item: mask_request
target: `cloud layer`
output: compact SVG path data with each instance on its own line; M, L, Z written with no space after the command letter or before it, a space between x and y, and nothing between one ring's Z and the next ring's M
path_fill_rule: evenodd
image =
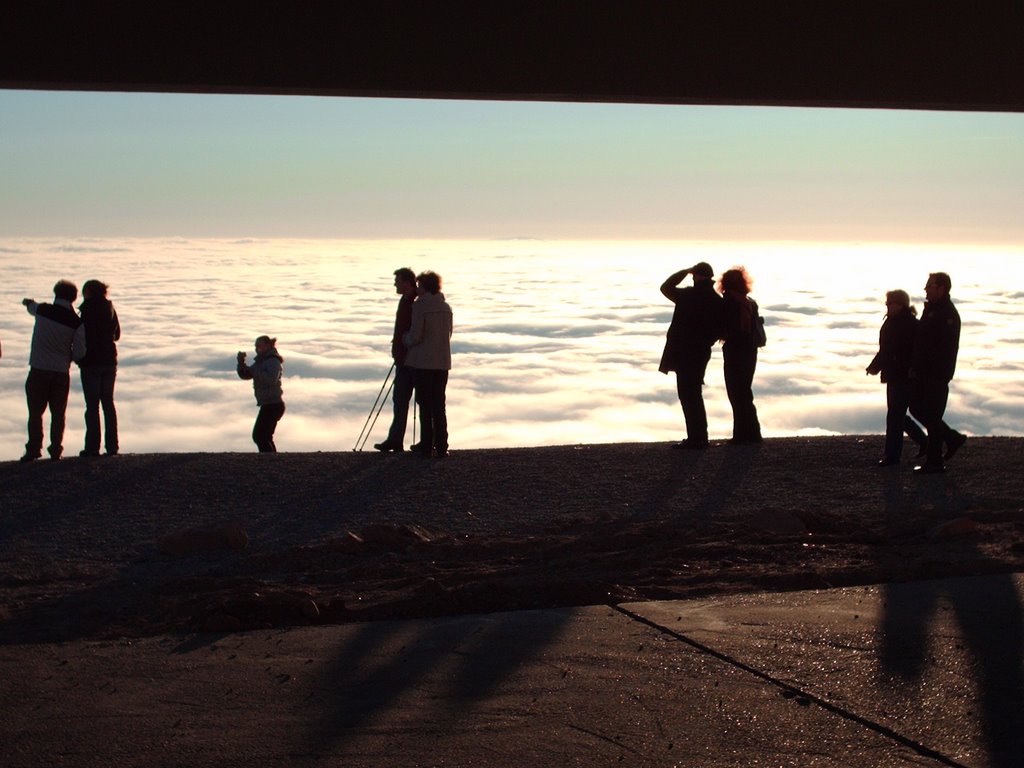
M24 383L33 320L19 303L23 295L46 301L57 278L106 280L124 328L116 393L124 451L253 451L249 434L257 411L250 384L236 378L233 357L263 332L276 337L285 360L287 413L278 429L277 445L287 451L351 451L390 366L389 341L396 303L391 272L399 266L437 270L455 314L454 365L447 395L452 447L460 448L631 441L670 441L684 436L673 380L656 372L671 309L657 289L668 274L703 259L720 270L744 263L755 277L754 294L767 321L768 345L762 352L754 387L765 435L880 433L884 428L884 389L863 371L875 351L886 289L905 288L919 307L928 271L950 271L964 324L960 361L949 404L949 422L971 434L1024 435L1024 356L1018 308L1024 252L1011 249L885 245L511 241L416 241L180 240L12 239L0 243L5 280L0 289L0 459L16 459L25 441ZM723 386L720 351L716 351L707 374L705 394L713 438L731 435L731 415ZM83 439L81 392L75 368L64 450L77 454ZM372 435L381 438L390 420L386 406Z

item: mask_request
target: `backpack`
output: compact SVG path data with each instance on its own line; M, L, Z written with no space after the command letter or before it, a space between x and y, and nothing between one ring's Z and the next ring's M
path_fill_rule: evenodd
M767 341L763 317L759 315L757 304L752 300L750 300L753 305L753 311L752 326L751 330L754 342L756 347L760 348L765 346Z

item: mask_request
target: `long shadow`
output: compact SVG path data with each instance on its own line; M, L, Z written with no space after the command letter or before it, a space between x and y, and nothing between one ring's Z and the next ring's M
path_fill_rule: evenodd
M715 511L729 506L726 500L740 487L764 449L764 444L757 444L733 446L728 445L723 448L725 452L718 467L713 475L694 511L694 519L697 524L705 524L711 522Z
M253 541L248 550L195 552L176 559L159 554L156 544L160 535L184 528L189 524L171 525L166 515L158 518L166 529L140 534L138 522L125 524L104 505L143 486L151 494L163 484L169 473L186 472L197 457L190 454L170 454L147 459L145 476L140 477L138 468L118 459L66 462L17 469L21 472L38 472L47 492L38 507L0 516L0 559L36 558L36 544L52 558L51 525L65 517L76 515L82 519L83 534L109 556L112 548L118 560L78 565L75 560L96 560L78 548L66 563L58 562L36 577L18 572L13 564L0 569L0 586L32 588L32 578L39 579L37 592L52 591L53 597L33 598L24 608L0 614L0 644L73 640L88 637L102 637L121 629L130 634L188 631L187 616L161 616L160 599L165 596L173 603L176 582L182 578L241 574L238 568L263 550L278 552L287 547L323 541L325 536L350 527L357 530L375 518L366 508L383 486L397 497L421 480L427 463L391 462L385 457L368 456L342 478L327 476L302 485L294 499L274 497L266 503L245 502L251 509L229 507L202 522L206 524L237 513ZM75 494L62 489L61 477L78 476ZM218 500L213 495L198 497L198 504L213 506ZM295 512L304 493L303 514ZM287 472L287 465L267 470Z
M1024 613L1015 581L1011 575L998 574L966 578L890 584L883 586L882 647L880 651L880 665L883 671L909 681L921 681L926 671L931 630L941 605L947 605L952 609L972 657L981 706L982 725L991 765L997 768L1015 768L1020 765L1024 751ZM955 481L946 476L920 479L915 496L932 504L940 511L959 512L964 506L957 492ZM905 502L899 473L886 473L885 488L886 510L893 521Z
M302 742L320 754L332 754L359 730L390 711L407 716L412 712L402 709L405 697L425 697L424 710L414 713L419 728L439 731L476 703L485 700L527 663L538 658L562 633L573 612L567 609L496 615L457 617L405 623L379 622L361 625L340 648L321 682L310 695L319 697L323 716ZM695 526L709 522L722 500L739 487L760 454L761 446L714 447L715 455L683 452L668 454L666 463L670 468L658 484L650 488L630 519L645 521L678 517L667 506L682 483L696 471L708 471L710 461L718 462L692 513ZM443 690L426 690L427 686L440 686Z
M668 517L679 523L677 514L666 512L670 501L688 477L697 472L706 471L712 461L718 460L718 465L709 477L697 502L693 507L691 519L695 527L712 522L714 511L722 508L724 499L741 486L763 449L763 443L739 446L714 446L706 451L673 451L669 456L670 469L657 484L650 488L645 496L637 505L631 519L638 521L651 521Z
M308 734L297 737L303 748L322 754L333 754L363 726L372 726L376 718L391 712L413 721L417 729L440 732L517 672L525 662L536 658L559 637L572 614L571 610L551 610L492 616L466 616L410 622L377 622L360 625L338 649L332 664L310 694L323 714ZM414 708L408 697L418 697L423 702Z

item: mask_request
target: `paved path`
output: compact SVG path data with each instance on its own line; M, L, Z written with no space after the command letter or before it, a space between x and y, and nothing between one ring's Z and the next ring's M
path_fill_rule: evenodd
M9 768L35 766L569 766L1021 766L1024 760L1023 577L986 576L899 585L497 614L414 621L269 630L218 636L166 636L127 641L0 645L0 678L4 679L0 723L0 764Z

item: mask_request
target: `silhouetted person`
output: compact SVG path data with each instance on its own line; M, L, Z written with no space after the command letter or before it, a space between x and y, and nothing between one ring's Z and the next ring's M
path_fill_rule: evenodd
M61 280L54 285L54 300L52 304L38 303L28 298L23 299L23 304L35 319L30 352L30 369L25 385L28 409L28 440L22 462L33 461L41 456L43 437L43 413L50 407L50 442L48 452L52 461L62 458L66 410L70 386L70 366L72 359L80 359L86 352L86 339L84 325L71 304L77 297L77 287L69 281Z
M924 474L940 473L944 471L944 460L950 459L965 442L967 438L946 425L943 418L948 398L949 384L955 373L961 325L960 317L950 298L951 280L947 273L938 272L930 274L925 286L926 301L918 327L910 376L912 389L911 398L911 414L923 424L927 431L926 461L914 469L915 473ZM943 443L948 447L943 456Z
M282 384L283 368L283 360L276 350L276 340L264 335L255 340L256 357L252 365L245 364L246 352L239 351L237 357L237 372L240 378L253 381L254 392L259 411L252 433L252 438L260 453L277 451L273 438L276 427L285 412Z
M413 369L416 401L420 409L420 443L412 448L424 457L445 457L448 453L448 434L446 412L446 390L451 364L450 340L453 329L453 314L441 291L441 276L428 270L417 277L417 298L413 305L411 326L404 336L404 342L407 348L406 365Z
M913 358L918 322L916 308L911 305L909 295L904 290L893 290L886 293L886 315L879 333L879 350L865 370L868 375L880 375L881 381L886 384L886 397L887 407L885 449L883 458L877 462L877 466L882 467L897 465L901 462L904 432L918 445L919 457L923 457L926 445L926 436L920 426L907 413L911 399L911 388L909 373Z
M397 310L392 341L391 352L395 367L393 386L393 420L387 437L383 442L375 444L374 448L380 451L403 452L410 400L414 389L414 371L405 364L407 350L403 338L411 326L413 305L416 299L416 276L410 268L400 268L394 272L395 278L394 283L396 292L401 296Z
M106 454L112 456L119 452L118 423L114 400L114 392L117 368L117 353L116 342L120 339L121 331L116 311L107 297L108 286L97 280L89 280L82 286L83 301L79 308L86 337L87 351L84 357L78 361L86 406L85 415L86 431L84 448L80 456L98 456L100 451L101 434L99 410L102 404Z
M708 429L706 412L702 396L703 379L711 354L711 348L722 335L722 298L714 291L713 270L707 263L702 262L669 276L659 289L675 306L659 368L662 373L676 372L678 395L683 411L687 434L687 438L674 446L686 449L702 449L708 446ZM677 286L690 273L695 285L683 288Z
M733 434L730 442L734 444L758 443L763 440L752 392L752 382L756 367L758 351L755 332L756 326L760 321L757 304L749 297L752 281L743 267L736 267L725 272L719 282L719 289L723 296L723 314L724 336L723 354L725 383L733 414Z

